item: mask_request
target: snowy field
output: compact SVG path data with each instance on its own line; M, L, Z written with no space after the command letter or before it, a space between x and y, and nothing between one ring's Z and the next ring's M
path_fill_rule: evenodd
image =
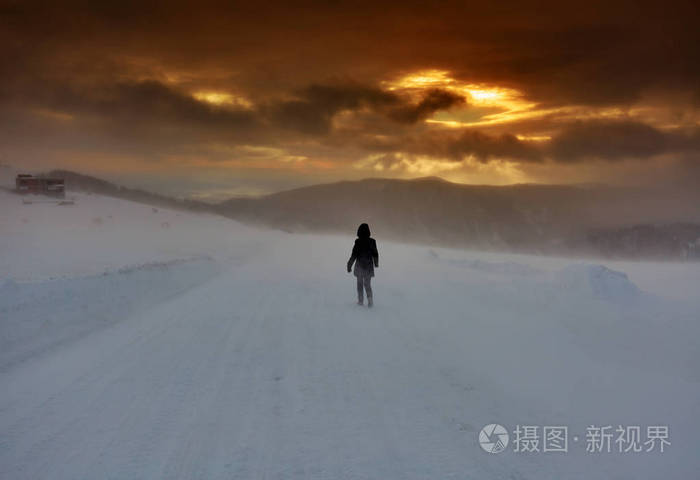
M220 217L167 210L115 199L76 193L76 205L22 204L20 197L0 191L0 479L492 479L691 479L700 471L700 327L700 264L600 262L472 252L382 242L381 225L371 225L380 253L373 310L355 305L354 277L344 271L354 236L297 235L251 228ZM664 451L617 453L613 437L610 452L586 452L587 426L641 426L643 442L647 426L669 426L669 442ZM517 425L568 426L568 453L515 453L513 431ZM510 430L510 445L498 455L484 452L477 441L481 427L494 422Z

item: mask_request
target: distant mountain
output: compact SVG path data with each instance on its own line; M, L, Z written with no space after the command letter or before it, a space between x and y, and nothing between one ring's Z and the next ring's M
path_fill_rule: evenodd
M603 238L629 234L619 229L653 224L655 233L679 222L700 222L700 204L694 195L647 189L598 186L524 185L498 186L480 186L457 184L433 177L413 180L369 179L311 186L254 198L235 198L219 204L217 210L222 214L239 220L271 226L293 232L339 232L352 234L359 223L367 221L379 238L448 246L544 253L616 254L616 248L600 249L604 245L613 245L611 241L601 242ZM676 236L678 245L648 250L641 241L638 250L624 248L624 256L644 256L653 251L654 256L676 256L684 244L700 238L700 230L686 229Z
M700 257L700 193L636 188L622 188L597 185L576 186L546 185L477 186L452 183L436 177L409 180L387 179L371 179L315 185L258 197L234 198L216 205L195 201L177 199L140 190L127 188L90 176L63 170L53 170L49 175L66 179L67 190L90 192L158 206L216 213L244 222L295 232L323 232L353 235L358 224L367 221L378 238L432 245L550 254L589 255L613 257L683 259Z

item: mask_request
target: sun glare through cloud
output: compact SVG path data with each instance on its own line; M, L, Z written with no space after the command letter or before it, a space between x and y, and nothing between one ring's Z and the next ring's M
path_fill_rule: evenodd
M425 120L429 123L439 124L453 128L504 123L525 117L534 110L537 104L524 99L524 94L517 90L497 85L477 84L456 79L448 71L440 70L426 70L409 74L396 79L384 82L388 90L406 93L410 95L419 95L426 90L435 89L441 89L462 96L466 99L466 104L454 110L467 110L479 108L485 111L473 119L468 121L461 120L450 112L443 113L439 119L431 118Z
M243 97L224 92L208 91L198 91L193 94L194 98L200 101L208 103L217 106L233 106L245 108L250 108L254 105L250 101Z

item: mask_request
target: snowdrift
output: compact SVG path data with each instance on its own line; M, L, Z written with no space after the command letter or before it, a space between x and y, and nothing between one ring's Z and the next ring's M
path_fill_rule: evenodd
M168 298L175 296L208 280L218 273L218 266L211 258L204 257L121 267L115 271L107 271L99 275L74 278L66 278L37 282L19 282L9 279L0 284L0 317L5 319L0 324L0 370L99 329L106 328L138 311L158 304Z
M639 298L643 292L632 282L625 273L610 269L602 265L590 264L568 265L555 275L555 281L562 289L582 295L617 302L629 302Z

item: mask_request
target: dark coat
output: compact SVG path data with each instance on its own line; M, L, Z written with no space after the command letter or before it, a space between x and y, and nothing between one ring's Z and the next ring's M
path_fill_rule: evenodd
M355 241L350 258L347 264L347 269L350 273L354 262L354 268L353 272L356 277L374 277L374 268L378 266L378 252L376 242L370 235L369 227L363 223L358 230L358 237Z

